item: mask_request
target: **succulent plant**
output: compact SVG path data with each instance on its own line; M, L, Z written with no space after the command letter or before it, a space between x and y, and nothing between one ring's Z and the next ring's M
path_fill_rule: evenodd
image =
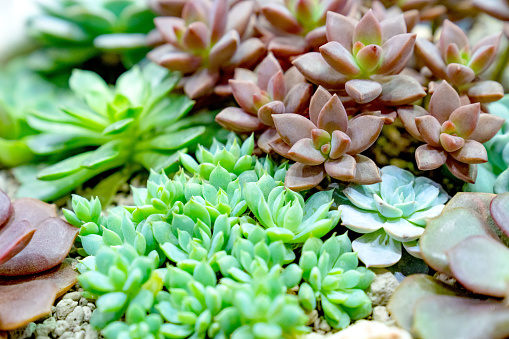
M502 126L504 119L497 116L480 112L480 103L462 105L458 93L444 80L434 91L429 103L429 112L417 106L398 109L398 114L402 120L408 132L417 139L427 143L418 147L415 154L417 165L420 170L430 170L435 169L445 164L451 173L458 178L467 182L472 183L476 182L477 168L475 164L484 163L488 161L486 148L481 144L493 138Z
M416 35L411 33L407 33L406 25L402 15L394 19L388 19L381 24L370 9L358 22L340 14L329 12L327 16L326 30L328 42L320 47L320 52L310 52L294 60L293 63L308 80L329 89L344 90L356 102L360 104L372 103L394 106L409 104L425 96L422 86L413 78L407 75L399 74L403 69L412 53Z
M288 158L296 161L287 172L285 180L285 186L294 190L305 190L317 186L327 174L333 178L344 181L368 184L379 182L380 178L376 164L368 158L359 154L374 143L382 130L384 119L373 115L365 114L348 120L347 114L338 96L329 94L324 88L320 87L312 97L309 112L310 120L303 116L297 114L287 113L272 115L279 137L270 143L273 149L278 153Z
M289 281L300 281L300 274L303 280L299 287L298 295L301 305L308 311L316 309L319 302L325 318L330 326L336 329L342 329L349 325L351 321L363 318L371 313L371 301L364 290L369 287L374 278L375 274L364 267L358 267L357 253L352 252L351 243L346 233L340 236L334 235L324 242L317 238L309 238L303 245L299 264L292 264L288 266L283 274Z
M176 166L179 158L177 151L191 144L203 134L206 128L202 126L192 126L210 122L210 116L206 114L183 118L193 106L193 101L182 95L167 96L179 79L160 66L149 64L142 69L135 67L121 76L118 80L115 89L111 88L94 72L75 70L70 80L70 85L76 96L85 101L88 107L76 106L65 108L60 111L36 112L28 118L29 126L43 133L34 136L28 141L28 145L33 152L39 155L56 155L78 153L60 162L45 168L37 173L38 181L29 181L20 190L19 195L36 197L46 200L52 200L71 191L88 180L108 170L123 167L127 173L125 179L129 178L132 173L142 167L158 171Z
M334 228L339 220L339 212L329 210L332 203L332 191L323 191L312 194L305 202L301 194L294 192L283 186L278 186L274 179L268 175L264 175L259 181L246 183L243 193L246 203L256 219L267 231L267 236L271 242L281 240L285 243L302 243L312 236L319 238L325 235Z
M222 71L228 68L232 69L239 67L249 68L255 65L265 52L265 45L257 38L242 39L247 28L254 9L254 1L242 1L228 9L227 0L214 0L211 4L207 1L191 0L186 2L182 11L182 17L159 17L154 20L163 44L150 52L147 56L155 62L173 71L178 71L188 76L184 80L183 88L186 94L193 99L209 94L220 79Z
M355 1L350 0L316 1L309 0L301 1L286 0L282 1L268 1L261 6L261 13L266 21L266 23L260 20L257 27L262 33L271 37L268 46L268 50L275 54L279 58L286 58L300 55L312 49L316 49L327 42L325 27L326 18L329 11L346 15L355 12L357 5Z
M507 287L509 250L500 240L508 244L509 226L507 215L509 204L509 193L497 195L482 193L458 193L446 206L441 215L429 221L427 229L421 238L421 248L424 259L434 269L452 276L465 288L475 293L492 297L491 300L468 298L467 291L452 287L436 281L430 277L421 275L411 276L405 279L397 289L391 298L388 307L398 324L408 330L413 329L414 334L424 339L433 338L501 338L509 336L509 329L506 325L509 318L509 310L506 304L494 298L507 297Z
M76 283L76 272L67 264L61 264L67 256L75 239L78 230L56 216L56 207L34 199L24 198L16 200L12 204L6 194L0 190L0 330L11 330L22 326L51 312L51 308L56 298L62 295Z
M508 21L509 19L509 3L505 0L489 0L485 1L479 0L473 0L472 5L477 9L479 9L496 18L501 20Z
M187 0L149 0L148 3L150 7L157 13L162 15L169 16L180 17L185 4L186 4Z
M337 208L341 213L342 225L356 232L364 234L352 242L352 247L358 254L360 260L368 267L386 267L397 263L402 257L402 244L410 254L420 257L419 245L417 241L424 231L427 220L440 214L449 197L440 185L425 177L414 177L412 173L394 166L386 166L381 169L382 182L371 185L357 185L351 184L342 191L352 205L342 205Z
M499 33L485 37L471 48L468 38L461 28L448 20L445 20L440 38L436 46L431 42L422 38L417 39L415 46L415 50L416 54L431 71L434 76L439 79L444 79L456 87L461 94L466 94L471 102L492 102L501 99L504 93L502 85L494 81L480 81L478 78L479 74L483 73L492 63L495 59L501 34Z
M279 63L271 53L258 65L255 73L248 70L237 70L238 78L228 81L232 88L233 95L240 107L227 107L216 116L216 121L225 128L237 132L249 132L261 130L268 130L259 138L258 145L266 153L270 153L270 147L264 143L263 139L275 134L274 125L272 114L288 113L305 114L308 108L313 89L311 84L307 83L306 79L293 67L284 73Z
M52 72L67 68L72 68L80 65L92 58L100 56L105 64L114 64L120 58L125 67L131 67L143 58L148 51L147 38L146 34L154 27L153 20L155 16L143 0L104 0L80 2L69 0L50 0L39 3L43 13L30 19L28 23L28 34L40 44L42 48L31 54L28 61L30 66L36 70L46 72Z
M488 162L483 164L478 164L478 175L475 184L465 184L464 191L494 193L499 194L509 191L509 119L508 98L506 95L501 101L489 104L489 110L492 115L505 119L505 121L497 134L490 140L484 143L488 156Z

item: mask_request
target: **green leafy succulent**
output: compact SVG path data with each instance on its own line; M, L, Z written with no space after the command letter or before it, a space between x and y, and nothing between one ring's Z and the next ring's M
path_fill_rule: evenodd
M329 211L332 204L332 191L324 191L315 193L305 201L302 195L280 185L270 175L263 175L259 181L246 183L243 193L247 204L258 222L267 229L267 235L271 241L281 240L286 243L302 243L312 236L320 238L327 234L339 221L340 214L337 210Z
M52 111L36 112L28 118L29 125L42 133L30 138L28 145L35 154L48 156L75 154L36 173L39 180L27 180L20 190L20 195L36 197L42 200L52 200L71 191L88 180L106 171L117 168L124 168L124 180L141 167L158 171L170 169L176 165L179 159L178 151L196 141L207 129L203 126L193 126L210 122L212 118L207 113L184 118L193 105L193 101L182 95L168 95L178 81L178 77L165 69L154 64L148 64L142 69L134 67L119 78L114 89L109 87L100 76L92 72L75 70L69 83L76 96L83 100L87 105L64 108L60 111Z
M319 302L325 318L333 328L341 329L349 325L351 321L367 317L371 312L371 301L364 290L368 288L374 279L375 274L364 267L358 267L357 253L352 252L351 243L346 233L340 236L333 236L324 242L317 238L309 238L304 244L298 265L293 263L285 269L287 283L290 288L297 285L301 276L303 281L300 285L298 295L302 306L309 311L317 308Z
M85 1L63 0L51 0L40 3L43 13L30 19L28 23L28 33L43 47L30 55L29 64L38 71L51 72L66 68L71 68L82 64L93 57L100 56L105 64L114 64L120 58L125 67L131 67L144 57L150 49L147 44L147 33L154 28L153 20L155 16L143 0L103 0Z

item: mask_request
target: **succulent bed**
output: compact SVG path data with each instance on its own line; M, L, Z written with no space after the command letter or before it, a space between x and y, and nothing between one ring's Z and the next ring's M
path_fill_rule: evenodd
M0 176L16 183L0 189L0 337L143 339L184 338L285 339L329 337L334 338L500 339L509 337L509 77L509 3L504 1L219 0L52 0L39 2L39 13L27 19L23 46L8 48L0 55ZM381 302L376 289L390 291ZM84 326L69 329L68 318Z

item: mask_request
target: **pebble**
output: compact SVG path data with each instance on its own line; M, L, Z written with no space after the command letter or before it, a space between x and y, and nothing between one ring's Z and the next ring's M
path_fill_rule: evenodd
M65 319L69 313L71 313L78 304L78 302L71 299L63 299L57 303L56 308L56 318L59 319Z
M70 327L68 323L64 320L58 320L56 323L56 327L54 331L53 330L53 334L57 336L57 337L61 337L69 328Z
M393 293L396 288L398 287L399 283L395 276L390 272L386 270L380 270L380 273L375 276L375 278L368 291L368 295L372 301L373 307L378 306L386 306L388 302L390 297Z
M71 299L75 301L79 301L81 297L81 293L77 291L73 291L75 292L71 292L64 295L62 299Z

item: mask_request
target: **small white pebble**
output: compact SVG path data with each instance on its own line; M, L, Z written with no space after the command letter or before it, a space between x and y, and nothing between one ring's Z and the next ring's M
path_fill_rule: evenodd
M78 304L78 302L74 301L71 299L62 299L61 301L57 303L56 308L56 318L59 319L64 319L67 315L73 311Z
M76 291L75 292L71 292L64 295L63 298L64 299L71 299L75 301L76 301L80 300L81 296L81 293Z

